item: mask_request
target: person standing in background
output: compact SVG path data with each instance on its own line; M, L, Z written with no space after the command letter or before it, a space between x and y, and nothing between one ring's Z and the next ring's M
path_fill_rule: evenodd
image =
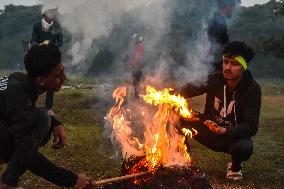
M46 44L51 43L58 47L59 48L63 46L63 37L61 27L59 23L55 20L57 13L57 8L55 8L51 9L43 10L43 17L40 22L36 23L33 28L33 30L31 42L31 46L35 45L36 44L40 44L44 43ZM52 109L53 105L54 97L54 92L49 90L46 94L45 104L45 108L51 112L53 113Z
M229 38L226 19L230 19L236 6L236 4L240 1L238 0L217 0L217 13L216 11L211 19L210 19L207 30L208 36L210 43L210 53L213 57L213 72L216 71L222 71L222 51L225 45L229 43Z

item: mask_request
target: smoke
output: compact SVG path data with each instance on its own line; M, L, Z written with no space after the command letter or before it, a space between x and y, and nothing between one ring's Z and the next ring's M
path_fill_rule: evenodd
M57 7L60 15L61 15L59 19L61 26L72 35L71 47L68 53L72 56L71 66L77 71L84 72L87 66L82 66L82 64L86 64L86 60L90 56L94 56L99 50L97 45L93 44L94 40L104 37L104 38L108 38L115 25L121 24L121 19L124 14L140 6L149 6L154 3L165 1L163 0L146 0L142 1L136 0L119 0L121 1L113 0L84 0L80 1L74 0L68 0L68 4L63 0L38 0L39 3L43 5L43 10ZM152 14L147 14L140 18L145 22L150 22L151 19L156 17ZM161 18L164 18L164 14L156 18L160 19L154 21L160 25L164 22ZM163 11L156 10L162 14Z
M209 63L212 58L208 55L209 45L206 29L209 17L212 15L215 5L212 1L204 0L137 0L83 0L79 1L75 0L54 0L37 0L43 5L44 9L58 7L60 25L72 35L67 54L71 56L71 62L65 63L66 68L75 72L86 73L90 68L90 64L97 63L106 64L112 62L108 69L108 74L104 73L100 75L101 82L109 81L109 77L121 81L127 79L127 83L131 83L131 72L129 68L129 60L134 50L133 34L137 33L143 36L145 47L143 65L143 78L142 86L148 84L163 87L176 83L183 84L186 82L194 82L198 84L205 83L207 78L208 73L211 68ZM94 70L99 69L104 65L97 65ZM109 124L105 124L106 130L111 128ZM136 129L131 128L142 133L141 128ZM124 151L128 151L128 147L124 146ZM133 107L139 107L134 103ZM142 112L138 110L133 112ZM130 99L127 103L131 103Z
M206 76L210 69L208 53L209 45L206 30L206 24L216 5L210 1L204 0L199 1L191 0L179 0L175 1L167 0L103 0L83 0L79 1L75 0L69 0L67 4L65 0L38 0L43 6L43 10L51 8L57 7L60 15L59 19L61 26L71 34L71 43L68 48L67 53L71 58L66 65L67 70L78 73L85 74L90 68L94 62L95 57L102 48L111 51L114 60L111 70L115 70L115 75L127 75L124 70L127 69L126 56L130 56L133 51L132 39L131 36L135 33L141 33L145 39L145 63L144 74L146 82L153 79L158 83L166 80L191 81L202 83L206 82Z

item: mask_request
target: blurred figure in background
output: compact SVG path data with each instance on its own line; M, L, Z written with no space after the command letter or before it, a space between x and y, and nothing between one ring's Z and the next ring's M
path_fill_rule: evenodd
M216 11L211 19L210 19L207 30L210 43L210 53L213 57L213 72L216 71L222 71L222 51L225 45L229 43L229 38L226 20L231 18L237 3L239 3L239 0L217 0L217 13Z
M63 37L60 24L55 20L57 13L57 8L43 10L43 16L42 20L34 25L33 30L31 42L31 46L35 45L36 44L40 44L44 43L46 44L51 43L58 47L62 47L63 43ZM45 105L46 109L52 112L53 101L54 97L54 92L49 90L46 94L46 96Z
M133 80L134 94L135 98L138 98L139 96L139 85L143 74L142 69L143 65L144 53L144 37L138 34L134 34L133 36L134 44L135 42L134 51L130 58L130 66L132 73Z

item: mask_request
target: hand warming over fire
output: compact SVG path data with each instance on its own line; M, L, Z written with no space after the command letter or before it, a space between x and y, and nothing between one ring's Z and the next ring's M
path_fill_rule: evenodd
M188 121L200 121L200 119L201 118L197 117L198 115L199 114L193 111L191 111L191 113L192 117L188 118L186 117L182 117L183 120Z
M219 126L214 122L210 120L205 120L207 121L203 122L205 126L206 125L208 128L208 129L215 133L219 135L224 135L226 132L226 128L221 127Z
M65 131L63 125L59 125L59 126L54 127L53 132L53 136L54 136L52 148L54 149L58 149L61 148L66 145L66 141L67 139Z

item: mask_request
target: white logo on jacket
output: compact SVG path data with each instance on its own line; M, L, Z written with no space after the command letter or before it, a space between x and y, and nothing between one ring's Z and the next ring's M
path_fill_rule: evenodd
M0 78L0 91L6 90L7 88L8 80L8 76L4 76L3 78Z
M219 104L221 104L221 100L219 100L216 96L215 98L214 107L217 112L219 112L220 117L224 118L224 114L225 112L224 107ZM229 104L227 110L226 109L227 115L228 115L232 113L233 112L233 108L235 104L235 101L232 100ZM222 107L221 109L219 108Z

